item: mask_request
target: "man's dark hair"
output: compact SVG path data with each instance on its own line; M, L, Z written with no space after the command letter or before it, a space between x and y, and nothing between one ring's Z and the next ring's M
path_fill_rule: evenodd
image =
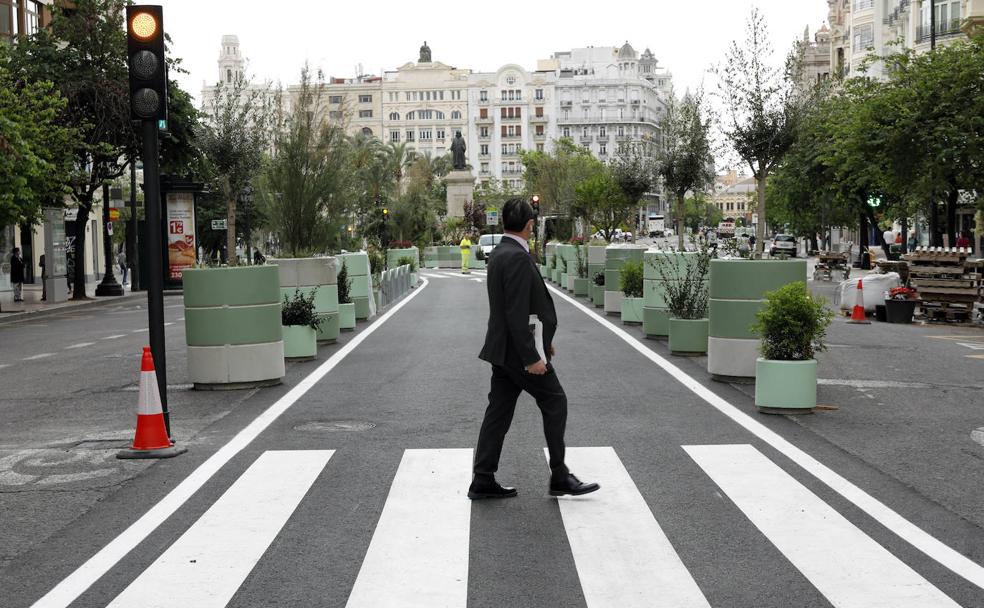
M535 217L532 207L526 199L522 198L513 198L506 201L502 209L503 226L504 230L512 232L521 232L529 221Z

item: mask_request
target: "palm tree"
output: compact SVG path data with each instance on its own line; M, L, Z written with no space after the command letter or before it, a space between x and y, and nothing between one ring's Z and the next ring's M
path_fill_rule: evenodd
M418 156L415 150L409 147L408 142L391 142L385 147L386 163L395 181L395 185L398 192L402 192L402 180L406 171Z

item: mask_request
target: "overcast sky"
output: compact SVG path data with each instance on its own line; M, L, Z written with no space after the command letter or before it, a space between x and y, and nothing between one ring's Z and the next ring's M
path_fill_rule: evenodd
M627 39L639 53L648 46L663 66L671 69L678 94L705 81L710 89L713 81L704 72L722 59L730 40L743 38L745 21L753 5L765 12L777 53L783 55L808 25L812 34L827 20L826 0L715 0L523 1L424 0L415 2L316 0L269 2L231 0L162 0L166 29L174 41L173 51L190 73L179 77L180 83L198 99L204 80L212 84L218 77L216 63L223 34L238 34L250 75L259 79L295 83L305 59L328 76L352 77L360 63L365 73L377 74L417 59L419 46L426 40L436 61L475 71L493 71L509 62L534 70L538 59L548 58L553 52L588 46L621 46Z

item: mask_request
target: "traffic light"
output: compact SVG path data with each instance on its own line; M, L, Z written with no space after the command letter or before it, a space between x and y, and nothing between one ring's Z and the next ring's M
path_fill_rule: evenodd
M131 119L145 121L167 121L167 78L162 10L161 6L150 5L126 6L127 24L127 39Z
M537 193L531 196L531 204L535 218L539 216L540 206L539 207L540 201L540 197Z

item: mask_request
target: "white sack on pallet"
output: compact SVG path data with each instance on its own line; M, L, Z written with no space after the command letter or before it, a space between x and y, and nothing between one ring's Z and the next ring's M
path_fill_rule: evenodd
M893 288L901 286L901 282L899 273L892 273L880 274L876 273L865 275L861 278L865 312L874 312L876 304L884 304L884 292L889 291ZM839 284L836 295L836 304L840 310L851 311L855 305L858 279L849 279Z

